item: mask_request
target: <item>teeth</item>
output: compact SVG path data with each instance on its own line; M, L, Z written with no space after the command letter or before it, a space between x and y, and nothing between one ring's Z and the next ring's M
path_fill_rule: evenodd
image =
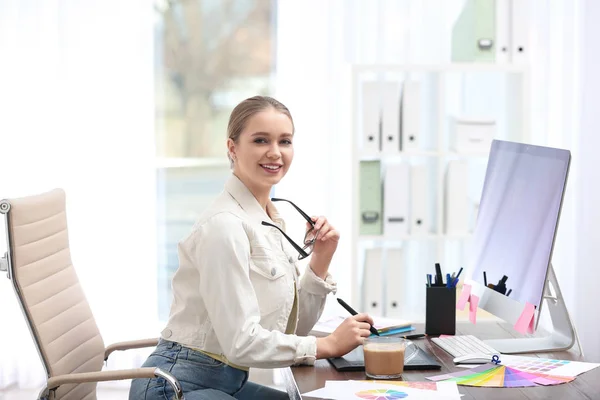
M275 170L280 168L280 166L266 165L264 165L262 166L268 169Z

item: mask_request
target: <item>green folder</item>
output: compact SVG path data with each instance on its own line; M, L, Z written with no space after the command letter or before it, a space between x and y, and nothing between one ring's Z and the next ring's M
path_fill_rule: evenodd
M496 45L495 28L496 0L467 0L464 7L453 28L452 35L452 61L461 62L495 62Z
M381 168L381 162L377 160L373 161L361 161L359 168L359 192L360 190L359 203L360 214L359 233L362 235L382 235L383 227L382 221L383 217L382 191Z

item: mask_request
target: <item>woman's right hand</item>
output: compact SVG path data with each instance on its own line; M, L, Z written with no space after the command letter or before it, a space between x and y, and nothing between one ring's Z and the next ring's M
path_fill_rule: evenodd
M373 323L372 318L366 314L362 313L347 318L337 327L333 333L326 337L317 339L317 358L324 358L339 357L344 355L351 351L358 346L363 344L366 337L371 336L370 327Z

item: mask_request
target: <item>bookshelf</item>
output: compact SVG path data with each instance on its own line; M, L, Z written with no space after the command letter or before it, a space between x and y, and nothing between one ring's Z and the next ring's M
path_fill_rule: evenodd
M434 262L441 262L444 273L456 271L461 267L465 267L469 241L476 219L476 209L483 183L489 147L458 151L452 144L452 118L476 118L494 121L494 139L529 142L530 132L529 97L529 73L527 65L483 63L450 63L433 65L377 64L370 65L358 64L352 66L352 148L352 218L351 257L352 271L351 284L352 302L373 315L408 318L417 321L423 320L425 313L425 279L427 273L433 273ZM361 161L379 161L381 168L382 191L387 190L384 176L390 165L402 163L410 169L414 166L424 167L428 197L424 199L429 220L424 231L395 234L386 233L385 220L380 234L361 234ZM378 150L365 150L364 109L370 98L366 99L362 89L365 82L401 83L407 81L419 81L419 145L391 151L380 146ZM444 227L451 211L446 209L446 192L452 190L447 181L448 165L455 160L467 165L468 230L464 232L450 232ZM378 268L371 268L367 254L371 249L379 249L382 253ZM378 281L381 294L377 302L369 298L369 291L374 290L373 283ZM402 309L391 310L392 295L395 303L402 303ZM385 194L381 194L383 205L380 218L385 218ZM414 201L409 193L408 221ZM387 254L395 254L393 261L401 260L390 265ZM410 192L410 184L404 181L401 186ZM365 276L365 271L374 273L374 279ZM380 139L384 140L383 126Z

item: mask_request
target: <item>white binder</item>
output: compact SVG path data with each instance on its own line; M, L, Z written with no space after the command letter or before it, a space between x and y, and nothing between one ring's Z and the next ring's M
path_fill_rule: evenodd
M511 0L511 59L512 63L521 64L526 63L528 59L530 51L529 32L529 20L531 4L529 0Z
M468 164L464 161L453 160L449 162L446 173L444 214L445 218L445 233L451 235L465 235L469 233L469 224L470 220L469 215L468 188Z
M381 124L380 91L381 86L378 82L370 81L362 82L362 99L361 103L362 111L362 151L366 153L378 153L380 149L380 128Z
M489 151L493 140L496 135L496 121L491 119L456 117L450 118L451 123L449 135L450 148L457 152L479 152L484 153Z
M496 52L495 59L497 63L501 64L510 63L511 43L510 44L511 28L511 2L514 0L496 0L495 5L495 14L496 46L495 45Z
M363 311L373 316L383 316L383 248L373 248L365 250L365 263L363 273Z
M399 82L391 81L382 82L382 93L381 97L382 101L382 133L381 138L382 148L382 152L387 153L396 153L400 152L400 103L401 87Z
M405 80L403 84L402 93L401 116L401 146L403 151L417 150L419 146L420 126L420 115L421 111L420 102L420 82L415 80Z
M383 205L384 211L384 226L383 233L387 239L400 239L408 234L409 220L409 167L408 163L402 162L388 164L385 171L384 186L384 201Z
M404 297L405 291L403 290L404 280L404 265L403 250L400 248L391 248L387 250L386 257L386 272L385 276L386 292L386 301L385 316L392 318L401 318L403 313L402 305L407 301Z
M429 232L430 223L428 213L429 200L428 195L428 188L427 169L425 165L417 165L411 166L410 173L410 194L411 198L410 203L410 234L425 234Z

